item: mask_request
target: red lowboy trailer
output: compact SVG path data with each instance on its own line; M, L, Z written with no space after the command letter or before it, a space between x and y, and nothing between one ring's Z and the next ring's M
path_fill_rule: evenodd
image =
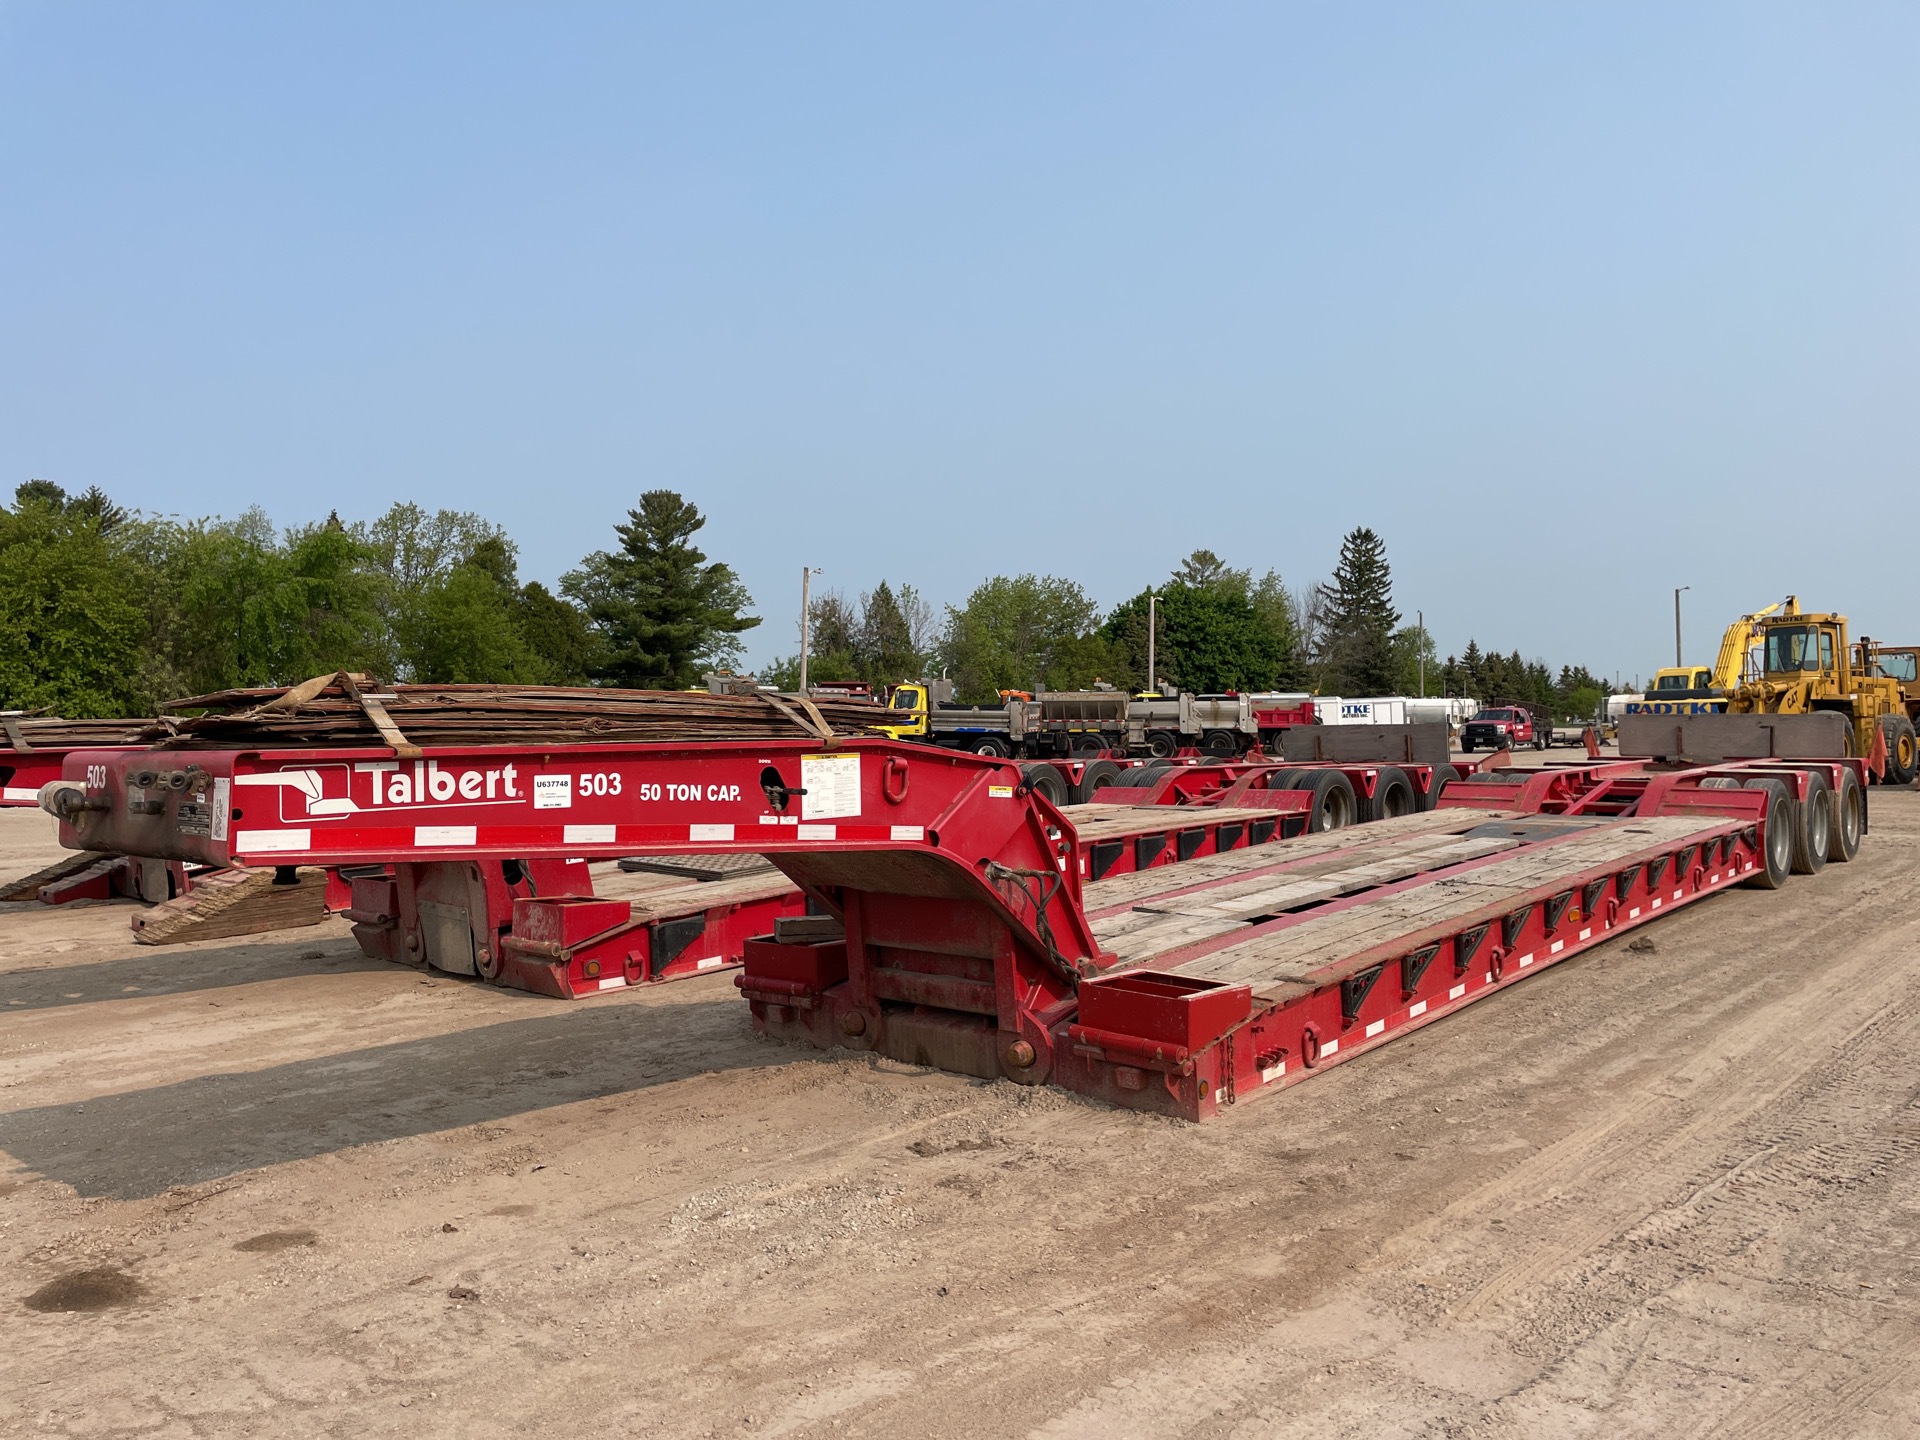
M384 750L268 751L231 757L215 751L146 751L108 765L100 751L70 767L75 782L123 792L125 820L108 827L80 808L64 833L77 848L162 846L172 865L323 866L336 869L348 894L341 907L362 949L375 958L479 977L508 986L569 999L739 964L748 938L809 910L807 896L783 873L666 887L630 901L596 896L587 860L644 853L774 848L783 826L704 826L693 822L656 831L608 820L665 806L693 814L730 813L752 789L750 776L695 796L684 784L641 776L675 771L662 752L704 755L697 747L585 745L529 750L506 747L427 751L407 762ZM1176 794L1164 787L1145 805L1139 791L1122 792L1126 803L1069 807L1079 818L1075 873L1105 876L1261 844L1307 830L1318 796L1306 790L1246 796L1228 805L1228 780L1245 774L1208 767L1207 780ZM994 791L1045 795L1010 761ZM803 835L818 829L786 816Z
M410 917L424 928L461 926L478 953L524 954L541 942L586 953L605 916L568 927L582 901L540 893L533 865L660 851L754 851L766 854L804 892L811 914L748 940L738 982L764 1032L1024 1083L1051 1082L1127 1106L1198 1118L1356 1055L1657 916L1738 883L1783 884L1803 847L1849 859L1865 828L1861 761L1735 762L1704 767L1616 763L1507 773L1450 786L1438 807L1355 828L1252 845L1255 825L1303 815L1307 792L1251 788L1243 806L1133 807L1115 868L1097 873L1091 850L1111 807L1094 807L1077 820L1025 785L1017 765L956 752L862 739L552 747L507 759L500 752L429 750L417 761L367 751L78 753L51 804L64 842L211 864L452 867L513 892L513 946L494 930L492 901L440 898ZM128 784L134 768L169 767L159 796ZM1177 837L1142 864L1127 839Z

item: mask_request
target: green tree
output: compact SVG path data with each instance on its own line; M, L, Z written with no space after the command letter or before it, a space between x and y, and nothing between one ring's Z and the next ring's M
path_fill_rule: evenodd
M684 688L695 685L705 669L736 668L744 651L738 635L761 622L743 611L752 601L731 567L711 561L691 541L706 521L696 507L671 490L644 492L639 507L629 512L629 523L616 527L621 548L589 555L580 568L563 577L562 592L582 604L602 643L594 674L622 686Z
M533 678L541 684L576 686L588 684L593 661L593 638L585 615L579 607L558 596L536 581L521 585L512 605L513 618L534 670Z
M1369 528L1359 527L1345 536L1333 579L1323 590L1327 611L1321 678L1321 688L1347 695L1377 695L1391 693L1397 679L1392 636L1401 616L1392 606L1391 579L1383 540Z
M964 607L948 607L947 629L939 650L961 698L980 703L991 703L1001 689L1070 689L1086 687L1110 668L1110 652L1098 630L1099 610L1075 581L1027 574L1016 577L993 577L975 588Z
M1395 683L1392 694L1422 695L1422 674L1429 689L1442 681L1442 673L1431 635L1418 626L1403 626L1392 634L1392 648Z
M1159 631L1155 659L1159 675L1172 689L1203 693L1231 691L1269 691L1277 688L1290 659L1283 635L1256 609L1243 586L1231 583L1191 584L1176 578L1160 588L1157 608ZM1148 686L1145 657L1150 594L1144 591L1115 608L1101 631L1110 646L1117 675L1131 685Z
M73 500L51 482L33 481L19 487L13 507L0 507L0 709L47 709L78 718L128 714L137 706L137 679L131 660L147 641L149 573L130 559L116 539L126 517L95 491Z

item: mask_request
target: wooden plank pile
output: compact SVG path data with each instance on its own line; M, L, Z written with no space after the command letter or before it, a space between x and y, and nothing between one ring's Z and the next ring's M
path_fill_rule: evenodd
M69 719L55 715L0 714L0 748L16 751L63 750L136 744L155 722L149 719Z
M102 852L82 851L69 854L47 866L15 879L0 884L0 903L37 901L43 887L80 876L98 866L117 863L120 857Z
M141 738L171 746L268 748L385 745L403 752L420 747L592 743L687 742L860 735L886 720L886 708L866 701L770 695L717 695L694 692L496 685L399 685L380 690L363 676L342 673L283 688L230 690L169 702L166 715L148 727Z
M280 884L275 870L221 870L195 878L191 890L134 915L131 924L137 944L158 945L225 938L317 924L327 917L325 870L303 867L296 872L297 884Z

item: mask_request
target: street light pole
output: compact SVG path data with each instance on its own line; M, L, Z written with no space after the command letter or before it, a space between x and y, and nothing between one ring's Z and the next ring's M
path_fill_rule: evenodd
M822 573L820 569L803 565L802 572L801 637L798 690L801 695L807 695L810 636L810 581L812 576Z
M1423 611L1417 610L1417 649L1420 696L1425 699L1424 662L1424 654L1426 646L1426 636Z
M1150 592L1149 596L1150 618L1148 646L1146 692L1158 694L1156 641L1157 637L1157 596Z
M1681 605L1680 596L1683 591L1690 590L1691 586L1681 586L1674 590L1675 655L1675 666L1682 667L1685 663L1682 651Z

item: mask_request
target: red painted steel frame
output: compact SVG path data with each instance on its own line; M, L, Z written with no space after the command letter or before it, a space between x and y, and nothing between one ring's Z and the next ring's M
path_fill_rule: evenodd
M39 789L45 784L62 778L65 757L70 751L64 748L37 748L30 751L0 749L0 807L37 806Z
M1017 764L927 747L857 739L830 747L802 742L557 747L538 753L439 750L407 765L355 752L172 752L190 779L144 814L129 808L125 760L110 752L81 752L67 762L89 805L62 825L63 843L210 862L357 864L372 859L482 866L526 857L696 850L765 852L844 928L844 939L801 944L749 939L741 985L763 1030L827 1045L853 1045L969 1073L1060 1083L1127 1105L1201 1118L1242 1097L1281 1086L1432 1019L1668 908L1713 892L1750 873L1765 854L1767 791L1706 788L1702 780L1753 776L1756 766L1664 769L1619 763L1510 774L1450 791L1443 803L1597 818L1697 814L1701 825L1677 842L1592 874L1575 866L1498 914L1471 915L1339 961L1280 1001L1255 1002L1250 990L1137 969L1111 975L1083 908L1076 838L1065 815L1022 786ZM1805 793L1806 766L1769 767ZM1367 904L1392 886L1315 911ZM564 941L567 915L545 918Z

